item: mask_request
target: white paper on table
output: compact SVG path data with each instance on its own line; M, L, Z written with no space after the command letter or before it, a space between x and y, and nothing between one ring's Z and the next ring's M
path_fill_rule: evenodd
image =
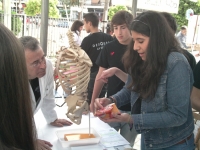
M71 147L71 150L103 150L103 148L99 145L86 145L88 146L83 146Z
M123 146L119 146L114 148L115 147L103 148L102 146L98 145L89 145L85 146L79 146L71 147L70 146L71 150L124 150L127 149ZM136 149L129 148L126 150L134 150Z
M130 143L123 137L113 128L109 128L111 129L106 129L97 131L101 138L100 141L101 144L106 147L111 147L123 145L129 145Z

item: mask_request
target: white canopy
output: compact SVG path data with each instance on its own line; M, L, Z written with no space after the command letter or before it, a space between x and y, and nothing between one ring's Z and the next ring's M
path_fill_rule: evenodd
M150 10L159 11L173 13L178 13L179 4L179 0L137 0L137 8L142 9Z

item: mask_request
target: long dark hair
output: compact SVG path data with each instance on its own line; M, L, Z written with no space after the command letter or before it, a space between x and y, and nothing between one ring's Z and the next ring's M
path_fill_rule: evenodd
M173 51L179 51L178 47L178 43L171 29L165 19L162 15L156 12L152 11L142 12L138 17L137 16L131 24L130 28L131 30L149 37L149 44L148 44L146 60L144 62L137 52L138 51L133 50L134 42L132 41L129 46L123 57L123 61L125 68L132 77L132 82L129 87L134 91L140 94L141 98L153 98L155 95L161 75L163 74L166 68L167 60L169 53Z
M30 98L28 80L28 76L26 66L25 58L23 48L19 41L11 31L7 28L4 25L0 24L0 82L0 121L0 149L6 149L4 150L10 149L31 150L35 150L36 148L35 144L36 140L36 133Z
M80 34L76 32L79 31L80 33L79 28L84 25L82 21L78 20L77 20L75 21L74 22L71 27L71 31L74 31L77 35Z

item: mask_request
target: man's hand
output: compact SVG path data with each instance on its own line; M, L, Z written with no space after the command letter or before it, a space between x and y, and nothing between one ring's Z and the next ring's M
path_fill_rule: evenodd
M66 126L64 125L68 126L72 125L72 122L68 121L65 119L56 119L55 121L50 123L50 124L54 126L61 127Z
M113 68L110 68L106 70L102 71L101 75L98 79L97 77L97 81L100 80L105 83L109 82L108 81L108 78L113 76L114 74L115 76L115 72L116 73L118 68L115 67L111 67Z
M106 70L102 71L102 72L99 78L99 75L98 78L96 78L97 81L100 80L105 83L107 83L108 82L108 78L113 76L114 74L116 76L125 83L128 77L127 73L126 73L119 69L115 67L111 67L113 68L110 68Z
M54 146L49 142L44 140L37 139L37 143L36 147L37 145L37 150L52 150L50 147Z

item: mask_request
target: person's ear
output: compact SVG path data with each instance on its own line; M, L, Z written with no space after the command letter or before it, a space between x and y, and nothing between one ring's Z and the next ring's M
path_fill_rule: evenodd
M92 22L89 21L89 25L92 26Z

